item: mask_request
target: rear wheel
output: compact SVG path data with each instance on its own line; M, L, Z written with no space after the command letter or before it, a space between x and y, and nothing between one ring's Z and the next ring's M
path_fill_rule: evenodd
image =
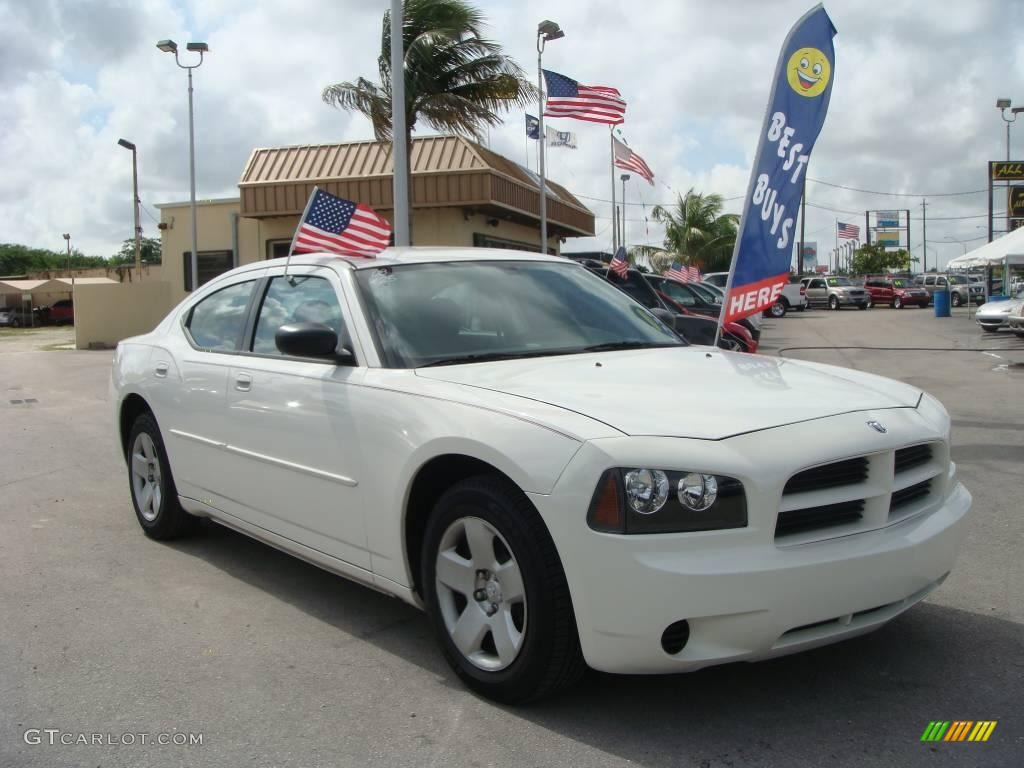
M555 546L537 511L519 488L502 477L485 475L464 480L446 491L437 504L428 523L423 546L421 585L434 630L447 662L466 685L482 695L506 703L518 703L546 697L574 683L585 669L567 584Z
M874 306L873 302L873 298L869 296L866 303L865 308L870 308Z
M770 316L777 319L785 316L788 308L786 303L783 299L779 299L770 307L769 312Z
M136 418L131 430L128 443L129 449L128 460L131 495L138 521L146 535L159 540L173 539L189 533L195 526L197 519L183 510L178 502L177 493L159 428L152 413L143 413Z

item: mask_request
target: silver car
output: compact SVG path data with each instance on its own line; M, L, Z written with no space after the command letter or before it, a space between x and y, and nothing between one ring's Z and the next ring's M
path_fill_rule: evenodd
M1012 316L1018 316L1024 306L1024 289L1013 298L1001 301L988 302L979 308L975 316L976 321L985 332L997 332L1000 328L1009 326L1008 320Z
M860 311L868 308L870 298L868 293L862 285L855 284L848 278L840 276L836 277L816 277L804 278L806 300L809 306L820 307L826 306L830 309L837 310L845 306L856 306Z

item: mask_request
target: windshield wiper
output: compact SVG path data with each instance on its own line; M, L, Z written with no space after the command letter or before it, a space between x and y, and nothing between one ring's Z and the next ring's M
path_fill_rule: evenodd
M598 344L585 347L580 351L587 352L614 351L619 350L649 348L656 348L684 346L680 344L669 342L631 341L621 341Z
M566 351L531 351L533 352L510 353L484 353L470 354L433 361L417 367L428 367L505 360L566 354Z

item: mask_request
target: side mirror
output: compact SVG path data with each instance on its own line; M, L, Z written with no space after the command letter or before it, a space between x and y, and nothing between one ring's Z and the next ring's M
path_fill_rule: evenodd
M354 364L354 356L349 349L338 349L338 337L334 330L324 324L312 322L286 324L280 327L275 335L275 344L281 353L289 356L313 358L332 358L340 364Z

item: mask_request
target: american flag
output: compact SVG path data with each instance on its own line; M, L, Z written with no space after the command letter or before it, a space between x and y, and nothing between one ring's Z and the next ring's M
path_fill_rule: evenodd
M654 176L653 172L642 158L638 154L634 152L626 145L613 137L614 159L614 165L621 169L634 171L654 186Z
M687 267L689 277L691 282L701 282L701 274L698 268L694 266Z
M331 252L345 255L372 258L388 246L391 232L390 223L367 206L337 197L315 187L294 239L292 251L296 253L311 252Z
M565 117L605 124L621 124L624 120L626 104L617 88L602 86L585 86L563 75L543 69L543 73L547 87L547 99L544 115L554 117Z
M837 221L838 231L838 237L842 239L859 239L859 226L838 222Z
M620 278L627 278L628 269L629 265L626 256L626 252L624 247L620 246L615 253L610 265L610 270L616 273Z
M664 277L682 282L689 282L689 269L678 262L673 262L670 266L663 274Z

